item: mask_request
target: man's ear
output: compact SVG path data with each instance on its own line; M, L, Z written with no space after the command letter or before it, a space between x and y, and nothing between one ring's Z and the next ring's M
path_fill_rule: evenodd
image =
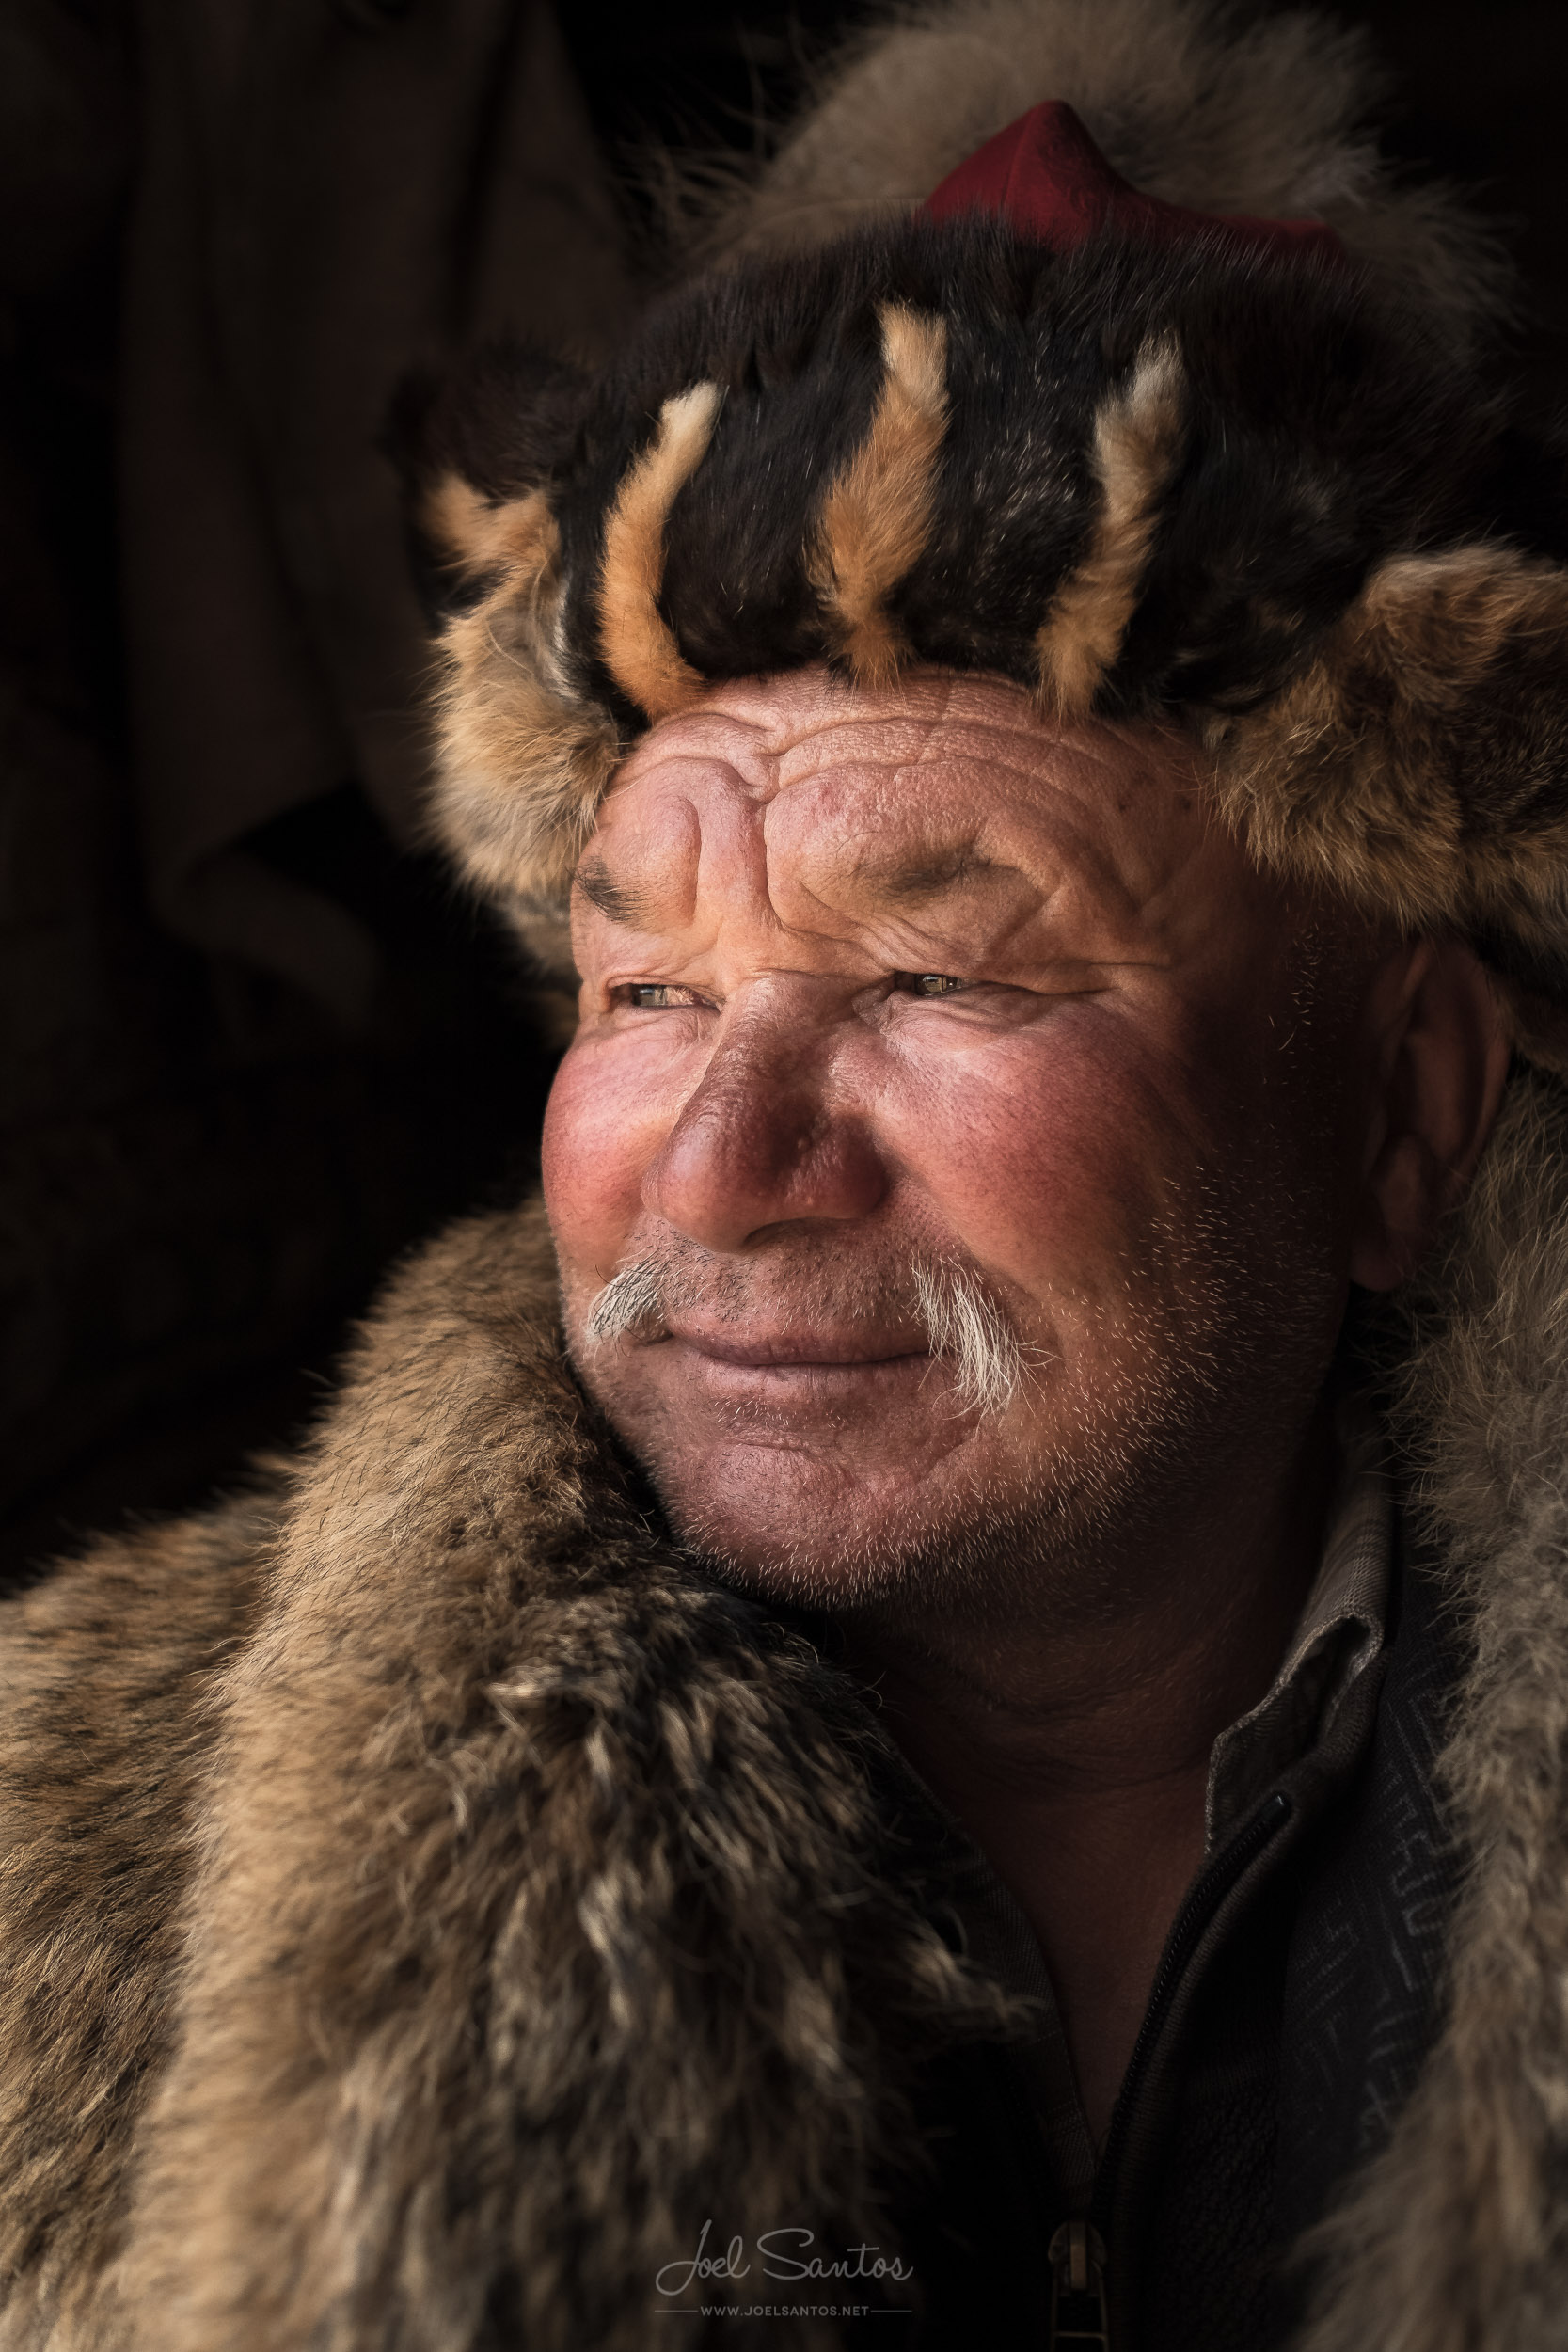
M1382 968L1370 1001L1372 1046L1367 1114L1367 1142L1350 1266L1351 1279L1371 1291L1389 1291L1409 1277L1426 1255L1446 1215L1461 1199L1497 1118L1512 1056L1510 1026L1497 992L1473 951L1458 941L1426 941L1398 950Z

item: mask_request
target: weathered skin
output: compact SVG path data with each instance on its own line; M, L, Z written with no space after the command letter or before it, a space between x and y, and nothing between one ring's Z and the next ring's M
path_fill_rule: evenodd
M877 697L810 673L710 690L697 708L655 729L626 766L579 871L575 924L582 1013L546 1118L544 1179L578 1363L682 1528L741 1581L832 1609L900 1743L1020 1895L1048 1959L1093 2126L1107 2120L1166 1929L1200 1851L1211 1742L1267 1688L1315 1561L1331 1446L1323 1390L1351 1281L1388 1288L1416 1263L1473 1165L1499 1101L1508 1051L1484 975L1463 948L1394 940L1265 876L1207 816L1196 748L1168 729L1049 726L1012 685L927 672ZM946 1364L927 1355L906 1269L916 1253L969 1265L1026 1345L1029 1375L1002 1413L960 1411ZM677 1277L669 1326L594 1347L583 1327L604 1283L645 1257Z
M932 1535L1052 1504L1076 1527L1111 1476L1122 1509L1171 1504L1171 1484L1256 1459L1265 1427L1285 1456L1299 1443L1341 1317L1348 1278L1388 1279L1360 1182L1368 1140L1367 935L1262 876L1206 818L1187 742L1155 730L1048 730L1011 686L930 674L879 700L810 674L712 691L698 711L657 728L626 766L583 869L623 894L617 921L577 892L583 1018L550 1104L544 1173L574 1319L627 1259L675 1246L700 1292L664 1343L599 1352L589 1373L682 1519L771 1578L855 1578ZM926 1355L896 1270L913 1248L979 1268L1032 1350L1033 1378L997 1422L956 1413L950 1382ZM953 993L917 993L921 974L962 983Z

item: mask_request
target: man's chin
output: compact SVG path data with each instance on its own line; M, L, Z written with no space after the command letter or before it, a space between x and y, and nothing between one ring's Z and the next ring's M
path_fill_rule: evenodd
M874 1612L895 1602L911 1603L921 1597L934 1597L942 1577L939 1564L921 1555L882 1549L856 1554L810 1552L798 1549L791 1552L720 1546L692 1535L687 1539L701 1565L713 1579L752 1598L782 1607L843 1617Z
M799 1426L691 1427L695 1416L626 1410L613 1393L604 1401L611 1422L648 1476L677 1535L728 1581L779 1599L823 1607L868 1587L899 1585L934 1544L973 1529L1009 1470L996 1430L944 1413L886 1414L881 1427L840 1427L827 1438Z
M875 1611L894 1602L911 1612L957 1606L978 1617L1058 1597L1088 1577L1138 1493L1122 1448L1112 1449L1109 1480L1104 1450L1085 1445L1070 1457L1037 1445L1030 1460L1005 1421L943 1425L924 1446L908 1443L904 1430L884 1431L879 1446L845 1444L833 1451L794 1442L756 1443L754 1436L693 1446L685 1428L667 1451L668 1422L631 1428L610 1403L624 1440L641 1463L679 1539L728 1584L776 1603L836 1613Z
M730 1502L672 1491L657 1480L670 1522L678 1537L716 1578L737 1590L780 1605L840 1614L874 1611L895 1600L912 1608L979 1595L988 1586L1011 1580L1022 1557L1038 1555L1049 1512L1035 1502L1025 1511L999 1516L979 1495L921 1499L926 1508L896 1507L869 1496L837 1494L832 1508L743 1512Z

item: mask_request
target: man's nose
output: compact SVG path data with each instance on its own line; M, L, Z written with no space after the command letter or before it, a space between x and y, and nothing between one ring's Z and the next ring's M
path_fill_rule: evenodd
M656 1215L709 1250L736 1250L780 1224L860 1218L874 1210L886 1191L887 1176L864 1118L837 1096L832 1029L781 1008L742 1009L722 1026L703 1079L689 1097L643 1180L643 1203Z

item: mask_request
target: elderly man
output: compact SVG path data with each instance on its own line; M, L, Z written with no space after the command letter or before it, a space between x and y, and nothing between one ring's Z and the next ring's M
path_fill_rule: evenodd
M700 2341L1085 2346L1546 2351L1568 2310L1568 1778L1560 1319L1568 1221L1560 1062L1568 842L1568 587L1556 478L1464 356L1483 303L1475 239L1434 195L1387 186L1346 133L1348 53L1302 19L1236 36L1184 9L974 0L890 32L845 69L732 234L777 247L672 296L602 376L500 352L427 418L420 506L447 585L437 827L578 999L544 1137L543 1202L462 1225L393 1281L309 1447L209 1517L101 1546L11 1611L0 1988L0 2346L454 2352ZM1143 164L1140 190L1111 169L1068 97Z

